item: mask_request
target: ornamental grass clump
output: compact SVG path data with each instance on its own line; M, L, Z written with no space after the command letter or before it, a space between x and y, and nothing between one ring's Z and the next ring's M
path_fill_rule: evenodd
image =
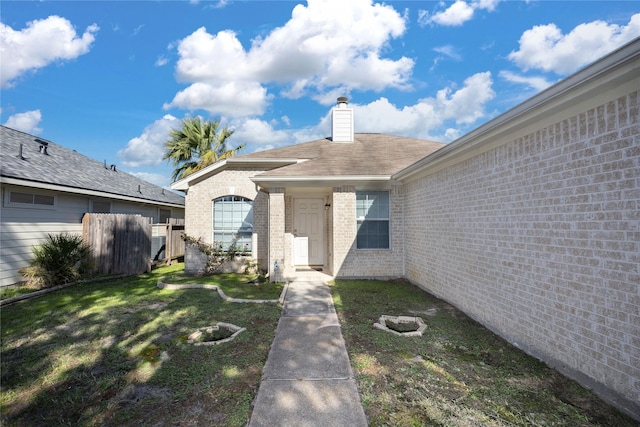
M64 284L79 280L87 275L92 270L92 259L90 246L84 242L81 236L65 233L56 235L48 234L47 239L39 245L34 246L32 250L34 257L29 266L20 270L26 281L28 286L40 289Z

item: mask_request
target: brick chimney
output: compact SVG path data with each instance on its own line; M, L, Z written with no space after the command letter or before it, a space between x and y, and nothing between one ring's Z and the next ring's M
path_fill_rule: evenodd
M353 109L347 107L348 101L348 97L339 97L337 100L337 106L332 111L332 141L335 143L350 143L354 142L354 114Z

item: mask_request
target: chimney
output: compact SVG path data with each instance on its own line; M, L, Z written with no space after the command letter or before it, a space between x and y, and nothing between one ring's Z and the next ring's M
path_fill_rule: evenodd
M338 104L332 111L332 141L335 143L350 143L354 142L354 117L353 109L347 107L348 101L348 97L339 97L337 100Z

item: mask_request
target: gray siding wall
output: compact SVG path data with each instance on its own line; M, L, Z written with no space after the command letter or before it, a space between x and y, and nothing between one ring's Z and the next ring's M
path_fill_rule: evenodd
M639 93L635 92L516 139L408 184L405 207L406 229L406 277L420 286L450 302L517 345L606 394L611 391L610 400L623 399L622 406L637 412L640 393L640 140Z

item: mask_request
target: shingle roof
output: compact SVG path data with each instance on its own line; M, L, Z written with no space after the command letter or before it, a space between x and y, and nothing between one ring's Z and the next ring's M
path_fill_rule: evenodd
M236 157L236 159L307 159L306 161L272 170L259 175L258 177L294 177L345 176L390 176L446 145L442 143L411 138L383 134L355 133L354 143L334 143L329 139L323 139L265 151L258 152Z
M112 170L110 165L97 161L55 143L0 125L0 176L28 181L34 183L51 184L77 190L95 191L104 193L104 197L116 198L120 196L139 199L143 202L152 202L184 206L184 197L119 170ZM43 142L47 144L47 154L41 153L40 148ZM22 145L22 159L18 156Z

